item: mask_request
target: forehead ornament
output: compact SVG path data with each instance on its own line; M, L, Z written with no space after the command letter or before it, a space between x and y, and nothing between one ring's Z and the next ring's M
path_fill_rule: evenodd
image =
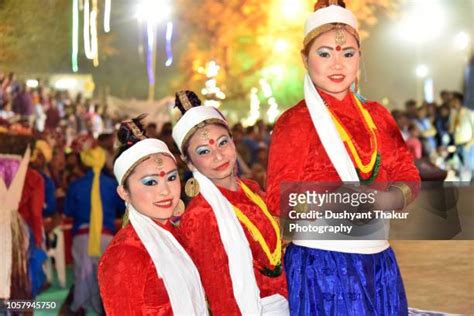
M153 155L153 160L157 165L158 168L162 168L164 163L162 157L159 156L161 155ZM159 174L160 177L164 177L166 174L162 169Z
M158 166L159 167L161 168L163 165L163 159L158 155L153 155L153 159L154 161Z
M209 142L209 132L207 128L206 128L202 130L200 134L202 140L207 142L208 140Z
M344 45L346 42L346 38L343 29L343 27L339 25L338 27L337 25L335 36L335 41L336 45Z

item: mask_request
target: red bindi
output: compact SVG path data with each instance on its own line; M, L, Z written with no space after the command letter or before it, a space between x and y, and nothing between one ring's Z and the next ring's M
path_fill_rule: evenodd
M209 142L210 145L212 145L216 142L212 139L210 139Z
M159 175L160 177L164 177L165 176L165 172L163 171L161 171Z
M341 46L337 45L336 47L336 51L340 51L341 50Z

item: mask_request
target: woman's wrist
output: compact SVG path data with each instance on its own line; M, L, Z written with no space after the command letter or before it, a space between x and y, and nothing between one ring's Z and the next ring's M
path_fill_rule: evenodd
M411 188L406 184L402 182L397 182L390 185L389 190L388 192L392 192L393 203L391 208L394 209L401 210L405 209L412 199L412 195Z

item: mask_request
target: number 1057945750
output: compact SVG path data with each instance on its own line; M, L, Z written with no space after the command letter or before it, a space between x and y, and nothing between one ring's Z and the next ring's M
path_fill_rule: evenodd
M52 310L57 308L57 303L54 301L45 301L23 300L4 300L0 302L0 311L27 311L48 310Z

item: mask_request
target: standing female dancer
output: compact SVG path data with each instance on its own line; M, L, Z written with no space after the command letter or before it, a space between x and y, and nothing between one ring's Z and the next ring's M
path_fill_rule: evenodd
M281 184L285 182L323 182L327 183L352 182L369 183L375 181L383 189L376 195L382 209L403 209L412 199L418 187L419 175L412 158L401 137L398 127L386 109L378 103L364 100L351 92L350 88L356 81L360 58L360 42L356 17L346 8L342 0L336 1L318 1L314 12L306 20L302 57L307 71L304 83L304 99L283 114L276 123L272 137L269 158L267 201L271 209L279 209ZM290 312L295 315L404 315L408 313L405 291L395 256L387 240L295 240L287 248L285 256L285 268L288 283Z
M203 289L197 269L188 255L171 233L172 227L169 222L180 203L180 183L175 160L165 143L157 139L145 138L139 117L122 123L118 135L122 145L114 164L114 173L119 183L118 193L126 202L130 223L120 230L107 249L100 262L99 269L100 290L107 315L208 315Z
M235 174L236 162L236 150L230 134L227 122L218 110L210 106L200 106L201 102L193 92L181 91L176 94L176 105L183 113L173 130L173 137L195 178L186 184L186 194L197 193L197 184L200 193L190 203L181 220L180 227L180 235L183 245L195 262L200 273L212 315L258 315L270 313L274 315L287 315L288 311L286 283L281 260L282 251L280 230L277 222L271 215L261 196L262 193L255 182L238 178Z

